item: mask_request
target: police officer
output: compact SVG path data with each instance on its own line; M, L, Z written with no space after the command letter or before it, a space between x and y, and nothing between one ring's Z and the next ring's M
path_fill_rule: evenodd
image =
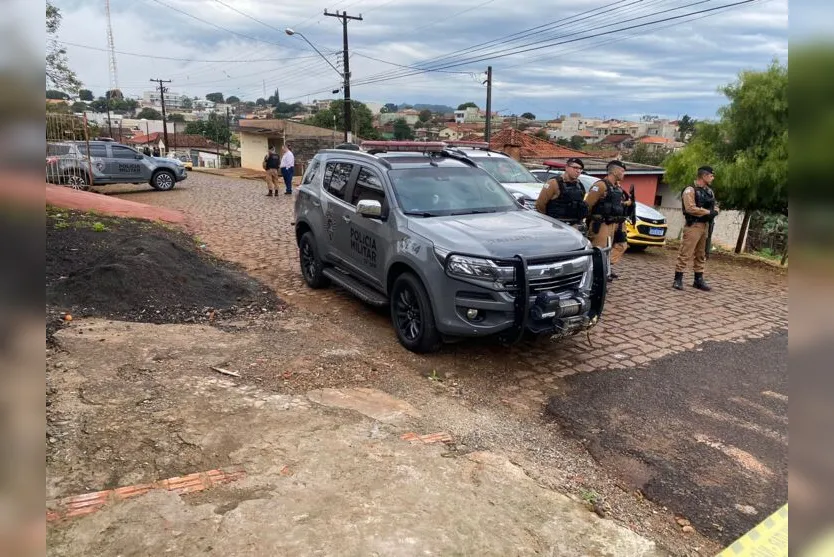
M612 160L606 167L607 176L595 183L585 197L590 213L589 219L590 223L589 237L594 247L606 248L613 239L615 233L625 220L627 214L625 193L619 185L625 176L626 168L625 164L618 160ZM617 274L611 274L609 269L608 281L614 279Z
M625 221L622 221L615 229L612 239L612 249L610 253L610 261L612 268L621 260L628 246L627 239L627 235ZM626 214L628 214L634 201L629 194L622 188L622 184L618 182L618 186L622 189L624 202L622 203L626 208ZM620 277L612 270L609 274L610 279L616 279Z
M710 291L711 287L704 281L703 275L706 258L706 247L709 225L718 213L718 209L713 191L710 186L714 179L713 169L709 166L701 166L697 172L697 178L694 184L685 188L682 194L682 208L685 219L685 224L675 271L673 288L683 291L683 274L689 262L693 260L694 278L693 287L705 291Z
M264 158L262 165L266 173L265 178L268 189L267 196L273 196L273 189L275 195L278 196L279 171L280 163L280 159L276 153L275 146L270 146L268 152Z
M564 173L548 180L547 184L540 192L535 205L537 211L564 222L579 229L582 227L584 219L588 216L588 207L584 200L585 191L578 178L585 166L580 158L569 158L566 162Z

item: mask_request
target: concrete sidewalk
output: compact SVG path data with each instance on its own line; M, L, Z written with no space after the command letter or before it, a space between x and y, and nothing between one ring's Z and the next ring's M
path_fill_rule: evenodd
M45 205L84 211L93 211L117 217L137 218L179 225L189 228L190 222L187 216L180 211L163 207L141 203L96 193L77 190L68 187L45 184ZM160 196L166 194L159 191Z

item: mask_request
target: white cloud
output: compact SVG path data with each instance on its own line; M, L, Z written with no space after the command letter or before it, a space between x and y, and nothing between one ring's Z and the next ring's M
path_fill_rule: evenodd
M507 104L510 112L523 113L529 104L541 103L533 112L549 110L619 113L642 112L651 101L651 113L699 112L700 117L710 116L724 100L716 88L734 79L740 69L764 68L774 56L787 57L787 0L771 0L657 31L640 29L494 59L481 59L515 46L549 39L554 42L583 36L583 30L617 21L613 7L602 13L571 17L606 3L600 0L591 5L585 0L529 0L512 6L496 1L484 5L484 0L449 1L439 5L429 0L360 0L334 8L363 15L364 20L349 22L351 51L402 65L421 65L434 60L434 66L473 60L447 69L464 73L421 73L357 56L351 57L352 97L393 102L458 104L470 99L482 104L486 93L480 82L488 64L494 67L495 81L493 106ZM278 45L260 43L208 26L164 7L152 0L112 1L116 50L152 55L195 59L238 60L226 63L181 62L117 55L120 85L127 94L138 95L151 87L150 78L172 78L171 90L202 96L215 90L253 100L278 88L286 100L333 97L331 90L339 86L340 77L299 37L289 37L280 31L288 26L300 31L340 68L341 26L335 19L321 15L325 6L302 0L223 0L267 24L261 25L211 0L160 0L222 27ZM106 46L103 7L99 0L55 0L65 15L60 35L63 40L102 48ZM109 85L107 53L68 46L70 62L87 86L100 95ZM510 39L504 37L537 26L543 26ZM376 77L406 77L368 83ZM276 58L273 62L246 62L262 58Z

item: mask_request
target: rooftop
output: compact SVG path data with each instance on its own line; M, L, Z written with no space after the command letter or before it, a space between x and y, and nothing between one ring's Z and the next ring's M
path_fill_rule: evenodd
M515 129L505 129L492 136L490 143L490 148L500 151L507 151L513 148L518 148L518 156L522 159L539 159L550 158L589 157L588 153L561 146Z

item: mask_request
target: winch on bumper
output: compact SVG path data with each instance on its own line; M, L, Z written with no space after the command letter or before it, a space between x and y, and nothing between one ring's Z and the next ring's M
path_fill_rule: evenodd
M606 249L592 248L583 250L554 254L544 258L528 258L519 254L510 259L490 259L496 264L503 267L511 267L513 278L501 285L493 285L490 289L498 297L507 301L505 305L471 299L455 298L459 310L466 306L476 312L481 308L488 313L508 315L503 323L480 323L483 333L496 332L503 343L514 343L521 339L526 331L536 334L548 334L560 337L569 336L587 330L596 325L603 311L607 291L606 268ZM585 283L585 275L578 281L570 282L569 277L555 277L543 281L531 276L539 269L565 262L575 261L579 258L588 258L592 264L590 274L590 288L580 286L579 282ZM449 253L443 262L444 272L449 277L482 287L483 282L470 280L450 272L449 263L455 256L463 258L478 258L472 255L459 253ZM498 312L501 306L506 306L510 312Z

